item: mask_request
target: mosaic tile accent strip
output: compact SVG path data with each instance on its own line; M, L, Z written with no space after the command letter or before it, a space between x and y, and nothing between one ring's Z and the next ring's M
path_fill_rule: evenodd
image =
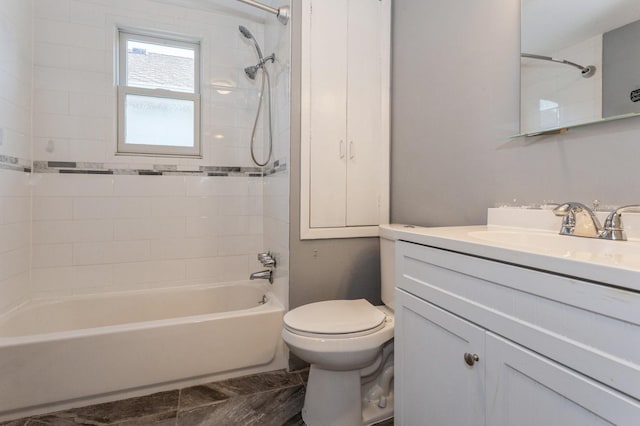
M29 160L11 156L4 155L0 155L0 169L12 170L26 172L31 172L31 163Z
M97 174L128 175L163 176L233 176L260 177L277 173L287 169L286 163L277 159L264 169L259 167L221 166L191 166L156 164L143 164L137 165L110 163L51 161L33 161L33 172L39 173Z

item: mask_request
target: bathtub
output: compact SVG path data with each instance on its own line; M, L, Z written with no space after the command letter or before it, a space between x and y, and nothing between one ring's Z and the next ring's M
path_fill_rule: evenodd
M88 399L99 400L120 399L113 396L137 390L167 388L173 384L270 363L278 350L284 310L265 283L243 282L222 285L112 293L99 295L33 300L0 317L0 420L46 411L45 407L58 407L81 405L77 402Z

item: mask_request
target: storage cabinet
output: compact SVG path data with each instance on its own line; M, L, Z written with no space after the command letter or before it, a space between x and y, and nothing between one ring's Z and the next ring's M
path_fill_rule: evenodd
M396 253L396 404L395 409L396 423L402 425L523 425L640 425L640 314L640 294L629 291L406 242L398 242Z
M411 425L442 425L473 426L481 424L485 418L484 401L484 343L485 331L469 322L446 312L405 292L396 292L395 365L395 389L396 399L395 416L396 424ZM464 362L464 354L470 354L474 365L469 365ZM479 361L474 360L473 355L476 355Z
M301 238L328 238L378 235L377 225L388 221L389 139L389 118L390 0L303 0L302 36L301 197Z

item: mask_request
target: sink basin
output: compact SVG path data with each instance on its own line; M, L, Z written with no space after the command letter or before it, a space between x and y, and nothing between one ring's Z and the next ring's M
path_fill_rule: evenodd
M580 260L605 261L617 264L631 263L640 267L640 243L636 241L613 241L590 238L573 237L545 231L531 231L523 229L508 230L488 227L486 230L472 231L468 233L470 239L474 239L502 246L517 248L525 251L558 256Z
M598 256L631 256L640 258L640 243L636 241L614 241L591 238L585 238L560 235L558 233L539 231L494 229L489 228L481 231L472 231L468 233L470 238L500 245L515 246L530 251L554 254L561 254L565 257L578 256L582 258L589 255Z

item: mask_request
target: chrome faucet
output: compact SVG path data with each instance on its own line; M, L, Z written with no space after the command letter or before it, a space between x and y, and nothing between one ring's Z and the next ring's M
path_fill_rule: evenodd
M594 213L586 206L578 202L566 202L553 209L553 213L557 216L563 217L560 235L570 235L593 238L598 238L603 231L603 229Z
M553 209L553 213L557 216L563 217L560 235L569 235L592 238L624 241L627 239L624 231L621 217L623 212L631 212L640 213L640 205L629 205L620 207L611 212L607 217L602 227L593 211L583 204L576 202L567 202Z
M269 283L273 284L273 271L270 269L252 273L250 276L250 280L261 279L266 279L270 282Z
M604 228L600 236L600 238L611 240L615 240L626 241L627 239L624 231L621 217L623 212L629 212L640 213L640 205L626 205L618 208L611 212L607 217L604 224Z

